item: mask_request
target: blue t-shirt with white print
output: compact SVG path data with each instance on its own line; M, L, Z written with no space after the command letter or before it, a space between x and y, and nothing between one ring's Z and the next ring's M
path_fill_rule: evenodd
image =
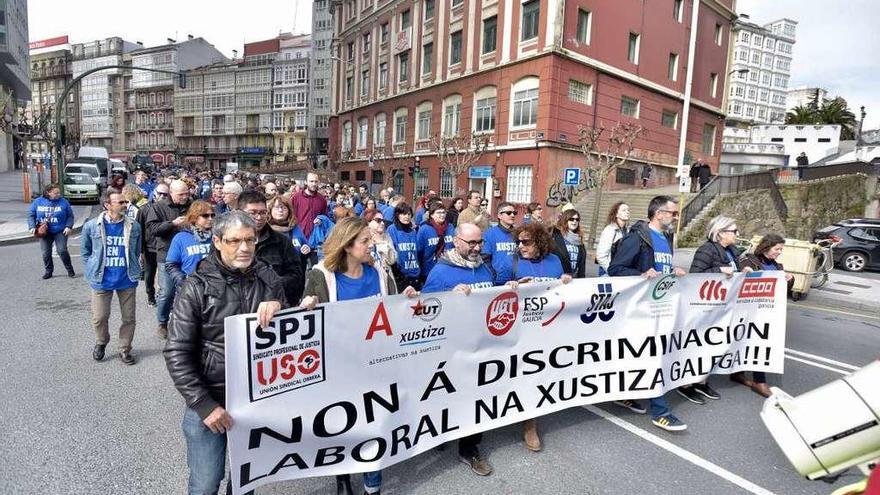
M497 272L496 285L502 285L511 280L518 280L522 278L529 277L535 282L558 280L564 273L561 260L554 254L551 253L540 259L528 259L518 258L516 265L516 273L513 273L513 263L511 263L501 271Z
M673 260L672 251L667 238L661 233L649 228L651 235L654 254L654 269L658 272L665 274L670 274L673 270Z
M421 275L426 277L437 262L435 256L437 245L439 241L439 235L435 228L429 224L425 224L418 230L417 241L419 256L419 261L421 268ZM444 241L445 245L443 251L453 249L453 237L454 227L450 225L447 228Z
M494 270L499 273L509 268L512 257L517 250L517 246L513 238L512 232L506 231L499 226L493 226L486 231L484 235L484 245L482 253L491 257L491 263Z
M464 284L468 286L472 289L476 289L493 287L494 283L493 275L490 269L484 264L480 264L477 268L473 269L464 267L459 267L449 264L445 260L441 260L430 272L424 285L421 292L426 293L449 291L460 284Z
M91 284L93 289L106 291L130 289L137 286L137 281L130 280L127 266L128 260L126 250L124 234L124 221L112 223L105 218L103 222L105 233L105 243L103 251L104 258L103 263L104 269L101 284Z
M386 230L391 239L398 258L398 267L405 276L414 278L419 276L421 272L418 255L417 240L417 231L413 229L409 232L401 231L396 225L392 225Z
M181 267L181 271L188 275L194 272L198 263L210 253L211 245L211 237L207 238L204 242L200 242L191 231L184 231L176 234L173 238L165 262L179 264Z

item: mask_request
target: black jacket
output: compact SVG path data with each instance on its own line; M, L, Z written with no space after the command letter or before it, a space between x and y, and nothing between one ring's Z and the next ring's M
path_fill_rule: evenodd
M721 273L720 267L731 266L731 261L727 258L725 250L719 243L708 241L701 245L696 251L689 270L690 273ZM734 246L730 246L729 249L732 253L735 261L739 258L741 251Z
M157 251L156 238L147 234L146 225L146 220L148 213L152 210L156 203L147 203L138 209L136 217L136 222L140 225L142 234L142 252L149 251L154 253Z
M146 233L146 237L153 239L147 243L154 242L158 262L164 263L169 248L174 235L182 229L175 226L172 222L175 218L186 215L191 203L189 202L179 205L172 202L170 198L155 203L148 211L145 215Z
M587 255L585 247L583 244L578 247L577 270L573 271L571 266L570 257L565 239L562 232L555 228L553 230L554 248L554 252L559 258L562 263L564 273L572 275L573 278L585 278L585 267Z
M182 288L176 295L168 329L168 337L164 350L164 355L167 368L176 388L184 398L187 406L193 409L204 419L218 406L225 406L225 358L224 319L230 316L255 312L262 301L278 301L286 308L286 301L279 278L265 263L256 259L247 273L231 270L223 265L216 250L199 263L195 272L188 276Z
M305 268L302 258L289 239L267 225L259 235L256 247L256 258L268 264L282 280L284 292L288 301L296 302L301 300L305 279Z
M700 184L704 184L709 182L711 178L711 169L709 165L704 163L698 170L698 176Z
M654 267L654 249L647 222L640 220L633 225L627 235L621 240L616 252L609 265L608 272L609 276L638 276ZM672 234L664 234L668 241L671 253L675 249Z

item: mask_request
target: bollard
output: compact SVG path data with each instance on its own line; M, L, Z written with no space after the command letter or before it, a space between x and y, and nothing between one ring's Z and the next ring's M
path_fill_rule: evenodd
M30 178L26 168L22 172L23 182L23 200L26 204L31 202L31 195Z

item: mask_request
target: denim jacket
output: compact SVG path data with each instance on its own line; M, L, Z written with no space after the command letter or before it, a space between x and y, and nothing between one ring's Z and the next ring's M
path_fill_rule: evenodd
M84 278L89 282L99 286L103 282L104 266L104 247L106 243L106 235L103 223L105 212L95 218L88 220L83 227L81 238L81 254L85 269ZM141 229L139 224L124 216L124 239L126 250L128 278L135 283L140 279L141 273L140 257L141 251Z

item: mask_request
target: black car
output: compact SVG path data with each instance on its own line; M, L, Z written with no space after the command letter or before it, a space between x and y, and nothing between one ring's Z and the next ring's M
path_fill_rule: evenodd
M819 230L814 234L814 242L825 239L829 239L837 243L833 250L834 264L850 271L857 272L866 269L880 269L880 219L868 219L862 218L844 220Z

